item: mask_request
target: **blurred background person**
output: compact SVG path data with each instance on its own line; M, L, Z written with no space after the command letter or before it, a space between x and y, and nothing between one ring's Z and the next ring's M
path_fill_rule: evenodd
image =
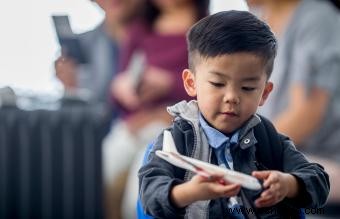
M135 22L130 29L122 51L121 64L121 71L112 83L111 90L114 100L124 111L121 120L114 124L111 131L104 141L103 146L103 160L105 181L107 185L115 187L110 194L113 198L112 203L120 209L120 199L124 190L125 180L121 180L128 174L129 167L133 161L138 151L144 151L145 146L170 123L171 119L166 111L166 107L180 100L189 98L186 94L181 81L181 69L187 68L187 48L185 36L187 30L197 21L209 12L209 0L147 0L142 9L143 18ZM129 181L133 188L127 190L126 197L132 198L126 211L130 218L135 217L135 210L137 195L137 168L133 168ZM139 158L138 154L136 163L139 163ZM135 63L139 64L136 69Z
M82 0L60 0L56 1L36 0L35 4L22 0L20 8L15 1L4 1L0 9L2 33L0 44L0 87L7 86L0 95L0 218L48 218L52 219L73 218L103 218L102 167L101 146L103 137L107 130L107 113L102 111L101 103L106 101L105 93L107 82L111 80L118 68L117 49L125 39L130 40L124 31L130 23L130 11L132 22L135 12L142 12L143 0L100 0L96 1ZM88 57L88 64L81 64L64 56L56 61L56 54L60 55L60 47L51 16L66 13L70 18L73 30ZM224 8L238 8L246 11L245 2L237 0L213 0L212 11L218 11ZM93 96L89 104L75 101L68 105L63 102L69 94L73 95L84 89ZM159 25L163 29L157 33L167 32L174 23L169 22L173 17L178 25L184 24L181 19L174 17L170 11L161 14L163 24ZM61 58L64 58L62 65L71 65L65 73L59 72ZM180 51L185 50L184 30ZM179 56L186 64L186 56L178 52ZM169 64L175 62L172 57L168 58L164 56L164 60L169 60ZM166 51L173 51L165 46L159 45ZM60 100L65 89L68 94ZM88 34L77 34L91 29ZM125 150L116 152L123 155ZM113 38L113 46L108 42ZM99 77L104 85L99 85ZM113 68L102 73L103 69ZM97 26L103 17L103 22ZM167 68L153 64L163 69ZM173 73L177 70L168 70ZM187 23L184 15L183 21ZM157 28L149 28L153 31Z
M107 64L114 69L106 72L110 81L117 70L117 49L125 39L130 40L124 31L134 18L135 14L143 11L143 0L100 0L96 1L82 0L63 0L55 1L37 0L35 5L25 1L21 2L21 8L11 1L4 2L0 8L0 21L3 32L0 44L0 86L10 86L11 90L4 89L0 96L0 164L0 218L49 218L53 219L72 218L103 218L102 184L101 145L103 137L107 130L107 116L98 103L105 102L105 87L98 85L97 79L106 73L99 73L100 69ZM70 18L75 33L88 31L103 18L106 19L86 37L85 34L76 34L85 52L89 54L87 65L78 63L68 57L61 57L65 65L70 61L70 70L55 77L57 70L56 54L61 54L51 17L57 14L67 14ZM183 39L179 51L186 50L184 33L187 20L184 15L182 20L174 15L173 10L167 11L157 19L160 25L152 25L151 31L161 35L173 35L168 30L176 30L176 25L181 27ZM59 104L62 94L61 83L57 78L69 77L64 83L67 93L71 95L84 88L93 95L92 100L98 101L87 104ZM222 9L237 9L246 10L244 2L237 0L220 1L212 0L212 10L216 12ZM170 63L175 63L176 54L166 58L162 51L173 51L169 44L166 48L167 41L156 44L162 49L152 54L158 54ZM131 30L138 29L138 23L144 23L146 27L150 26L140 19ZM186 64L186 56L176 50L180 57L184 57L182 62ZM133 197L137 194L127 191L126 197ZM113 47L108 43L111 39L111 29L113 34ZM112 54L104 54L113 49L114 57L107 58ZM164 69L161 64L157 65L150 61L151 65ZM124 156L125 149L116 152ZM138 128L136 132L142 132L145 128ZM176 0L165 4L180 3ZM118 19L109 18L110 13ZM97 92L94 87L103 88ZM173 17L177 23L170 22ZM185 13L179 8L180 15ZM136 204L133 203L132 215ZM113 25L107 25L110 19ZM151 111L148 119L154 115ZM189 9L189 17L193 14ZM104 42L100 42L104 34ZM175 74L176 70L168 70ZM108 207L114 209L115 204ZM141 52L147 58L148 54ZM129 67L131 61L126 61ZM144 124L144 119L138 124ZM140 84L138 89L143 90ZM173 48L178 48L176 43Z
M118 70L119 47L126 36L126 28L137 15L137 9L141 2L140 0L92 0L104 11L104 21L92 30L78 35L84 54L87 59L87 63L79 63L71 57L68 57L63 54L56 60L55 65L56 76L64 86L66 95L74 96L81 95L83 91L88 95L91 101L105 103L110 99L108 98L110 82L114 77Z
M278 52L271 80L277 85L268 99L268 104L260 109L260 113L273 120L277 129L291 137L301 151L305 152L312 161L322 164L330 175L331 185L331 191L328 203L340 206L340 191L337 187L340 183L338 176L340 172L340 141L338 137L340 133L340 44L339 40L340 32L340 16L337 1L313 0L247 0L250 10L267 21L276 34L279 41ZM337 208L337 216L340 212Z

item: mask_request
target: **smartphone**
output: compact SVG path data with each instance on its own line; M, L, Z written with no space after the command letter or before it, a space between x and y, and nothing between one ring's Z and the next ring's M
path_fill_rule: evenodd
M138 93L139 91L140 85L142 78L142 76L145 70L146 66L146 59L145 54L141 51L138 50L134 52L130 60L127 68L127 72L130 74L132 81L133 86Z
M69 17L66 15L62 15L58 16L54 15L52 17L59 43L62 49L62 53L67 57L69 57L73 59L78 63L84 64L88 62L87 58L81 46L79 39L76 34L73 33L69 20Z

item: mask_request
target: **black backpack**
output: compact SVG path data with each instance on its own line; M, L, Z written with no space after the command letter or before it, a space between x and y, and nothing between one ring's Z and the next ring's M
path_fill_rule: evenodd
M284 139L284 137L278 133L272 123L267 119L262 116L260 116L262 122L258 124L258 125L254 127L254 134L257 140L260 144L256 151L256 156L257 166L260 166L260 169L264 170L266 169L270 169L282 171L283 170L282 163L282 157L284 148L282 143L281 138Z

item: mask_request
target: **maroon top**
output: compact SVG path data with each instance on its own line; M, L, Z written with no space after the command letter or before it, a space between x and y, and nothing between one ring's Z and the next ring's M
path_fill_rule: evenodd
M142 106L142 108L159 105L172 104L184 99L188 100L189 98L184 89L182 78L182 72L188 65L188 54L185 33L181 34L173 34L169 35L156 33L142 23L138 22L131 26L129 37L123 47L121 55L120 72L123 72L127 67L131 57L135 51L140 51L144 53L146 60L146 65L158 67L168 71L174 79L173 87L167 95L161 100L150 103L146 106Z

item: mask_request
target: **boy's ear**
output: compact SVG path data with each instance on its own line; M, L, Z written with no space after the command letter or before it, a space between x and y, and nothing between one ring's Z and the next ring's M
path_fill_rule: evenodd
M189 96L194 97L197 95L195 81L195 75L188 69L184 69L182 73L182 77L184 85L186 91Z
M271 82L266 82L266 84L262 95L261 100L259 104L259 106L265 105L264 104L269 95L273 89L273 83Z

